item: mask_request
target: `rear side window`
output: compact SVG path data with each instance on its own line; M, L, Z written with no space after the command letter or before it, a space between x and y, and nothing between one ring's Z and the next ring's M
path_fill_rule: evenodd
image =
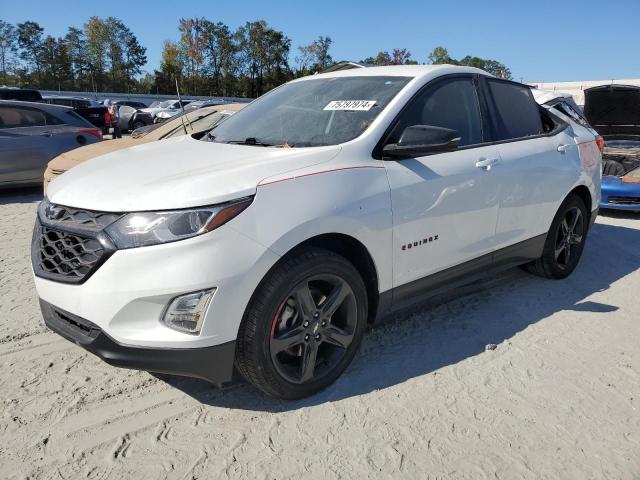
M535 101L529 87L513 83L492 79L486 79L489 92L489 102L491 109L491 119L494 141L516 139L539 135L544 132L541 115L538 105Z
M93 125L89 121L85 119L74 111L66 111L65 114L66 123L70 125L81 127L89 127L93 128Z
M0 129L5 128L13 128L36 127L62 124L63 122L55 117L41 110L28 108L18 107L0 106Z
M462 77L441 81L427 88L413 100L406 110L402 114L387 143L397 143L405 128L415 125L425 125L441 127L456 130L461 136L460 146L470 145L482 143L482 127L481 116L474 83L472 78Z
M586 126L589 125L587 120L579 111L566 101L561 101L556 104L552 106L572 119L579 124Z

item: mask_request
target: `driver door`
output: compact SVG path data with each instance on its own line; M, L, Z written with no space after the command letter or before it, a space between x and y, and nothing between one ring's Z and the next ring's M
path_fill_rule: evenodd
M456 130L461 136L459 147L454 151L401 160L387 160L385 164L390 185L393 215L394 281L394 291L394 302L404 291L408 296L436 285L432 280L450 280L475 270L482 270L491 265L491 256L494 246L501 186L494 170L500 159L497 147L484 144L482 117L475 82L472 75L448 76L427 85L402 112L385 143L396 143L406 127L413 125L430 125ZM424 278L443 271L441 276Z

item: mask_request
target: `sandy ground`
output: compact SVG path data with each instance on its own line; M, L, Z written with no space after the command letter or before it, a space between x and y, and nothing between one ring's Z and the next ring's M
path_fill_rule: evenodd
M591 233L582 263L571 278L559 282L546 281L515 270L448 303L421 307L370 333L353 365L335 385L309 400L288 403L271 400L244 383L217 389L203 382L113 368L44 328L37 306L27 255L38 195L29 191L0 194L0 469L0 478L181 479L204 478L303 478L540 479L640 479L640 216L601 217ZM486 344L497 344L496 350L485 350Z

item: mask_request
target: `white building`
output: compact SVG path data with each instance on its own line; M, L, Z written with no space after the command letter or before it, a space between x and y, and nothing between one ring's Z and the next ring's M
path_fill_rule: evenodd
M584 106L584 90L597 86L614 84L621 85L627 85L640 86L640 79L615 79L611 80L591 81L559 82L528 82L528 85L534 86L542 90L563 92L571 94L578 105Z

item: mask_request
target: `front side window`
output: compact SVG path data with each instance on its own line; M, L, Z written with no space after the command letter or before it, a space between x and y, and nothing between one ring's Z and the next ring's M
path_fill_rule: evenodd
M441 81L428 87L412 101L408 107L401 115L387 143L397 143L405 128L415 125L423 125L441 127L456 130L460 135L461 139L459 145L462 146L482 143L482 128L481 115L474 84L472 78L463 77Z
M489 92L489 101L491 112L491 118L493 130L493 140L498 141L523 138L539 135L544 132L540 111L531 91L530 87L494 79L486 79Z
M409 81L411 77L383 76L353 76L347 77L313 79L289 83L259 98L215 128L203 139L214 142L287 147L313 147L339 144L355 139L363 133L388 104Z

